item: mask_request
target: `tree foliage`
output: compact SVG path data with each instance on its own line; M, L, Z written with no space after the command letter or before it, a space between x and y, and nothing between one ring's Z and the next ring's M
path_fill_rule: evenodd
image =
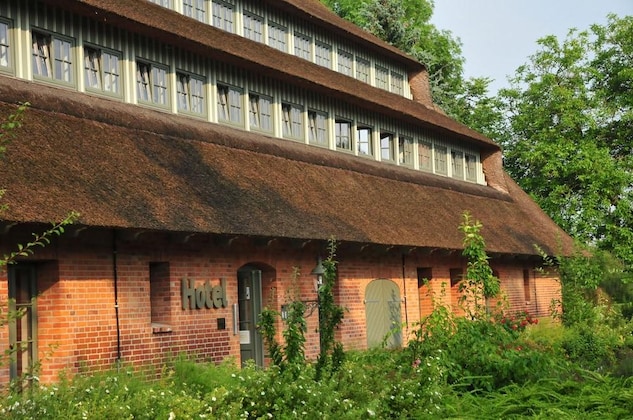
M505 148L505 167L519 183L562 228L581 241L611 251L630 265L633 261L633 215L631 138L633 128L633 17L619 18L612 15L605 26L595 25L586 31L571 30L564 41L550 35L538 41L540 49L529 58L529 62L517 69L510 88L500 91L498 105L505 118L500 138Z

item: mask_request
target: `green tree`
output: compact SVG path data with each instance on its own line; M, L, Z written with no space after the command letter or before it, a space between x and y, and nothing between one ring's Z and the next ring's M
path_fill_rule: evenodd
M552 35L539 40L540 50L530 57L529 62L519 68L511 82L512 86L499 92L498 105L505 118L501 139L505 149L505 164L508 171L520 184L562 228L581 241L611 251L629 265L633 264L633 208L632 193L633 179L631 149L633 84L633 17L619 18L611 15L606 26L595 25L586 31L571 30L562 42Z

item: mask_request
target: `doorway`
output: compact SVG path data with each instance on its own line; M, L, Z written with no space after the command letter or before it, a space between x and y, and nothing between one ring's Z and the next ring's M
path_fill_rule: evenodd
M20 315L11 319L9 323L9 348L11 353L9 364L10 379L14 380L20 378L24 379L23 387L30 382L34 367L37 361L37 309L36 270L33 264L16 264L8 266L8 285L9 311Z
M249 360L253 360L257 366L263 366L264 362L263 347L263 341L261 335L257 330L257 324L262 308L262 271L256 268L250 266L246 266L238 270L238 318L240 346L240 354L242 366Z
M388 348L397 348L402 346L400 290L397 284L391 280L383 279L378 279L370 282L366 288L365 297L366 321L367 347L370 348L379 346L384 342Z

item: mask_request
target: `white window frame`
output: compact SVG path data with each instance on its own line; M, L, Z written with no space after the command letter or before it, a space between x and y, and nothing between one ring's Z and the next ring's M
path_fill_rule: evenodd
M389 73L388 69L382 66L377 64L375 67L375 87L385 90L389 91Z
M337 117L335 120L335 146L337 150L342 150L350 152L353 151L353 142L352 133L353 125L352 120L345 118L341 118ZM346 133L343 133L341 129L342 127L346 127Z
M264 18L251 12L245 11L243 14L243 36L247 38L257 42L264 43L264 27L265 23Z
M332 48L329 44L319 41L315 41L315 63L324 67L331 69L332 65Z
M274 128L273 119L273 98L269 96L260 94L259 93L249 92L249 126L251 130L264 131L262 132L272 133Z
M426 140L419 140L418 143L418 166L420 170L427 172L433 172L434 161L433 158L433 142ZM428 151L428 155L422 152L426 150ZM425 159L429 163L425 165Z
M466 180L469 181L476 182L478 181L479 165L479 158L477 154L472 152L464 152L464 165Z
M289 102L282 102L281 108L282 110L282 134L284 138L303 140L304 138L304 119L303 115L304 107L301 105Z
M354 56L352 53L342 49L338 49L337 56L337 68L338 72L346 75L352 77L354 76L353 69Z
M449 150L447 146L437 144L433 144L434 169L434 173L444 175L448 175L448 154Z
M205 23L207 22L207 4L206 0L182 0L182 6L183 14L196 20Z
M404 76L400 73L393 71L391 71L390 76L390 90L391 92L402 96L404 93Z
M13 50L13 42L12 38L13 28L12 21L5 19L0 18L0 71L5 71L13 73L13 56L12 58Z
M310 144L322 146L328 146L329 142L328 129L328 115L326 112L310 109L312 110L308 110L308 140Z
M370 84L371 80L371 62L364 58L356 56L356 79L357 79L365 83Z
M136 84L137 102L144 103L166 108L170 106L169 70L168 66L137 58L136 63Z
M89 44L84 44L84 85L86 90L121 97L123 89L122 58L122 53L117 51L112 50Z
M294 38L294 55L309 61L312 61L312 38L309 36L295 31Z
M75 81L75 44L74 39L38 29L33 29L31 33L32 37L32 72L34 79L48 80L69 85L74 85Z
M381 161L386 161L395 162L395 134L389 131L380 131L380 153Z
M268 29L268 45L274 48L283 52L288 52L288 29L284 26L273 22L269 22Z
M242 101L243 89L223 83L217 83L217 111L218 121L235 125L243 126L243 106Z
M234 33L235 29L235 6L229 2L218 0L212 0L212 25L228 32Z
M465 180L464 167L464 152L458 149L451 148L450 154L451 164L451 177L456 179Z
M403 166L413 167L413 163L414 149L414 141L412 137L407 135L398 135L398 163Z
M374 157L375 153L374 148L374 141L373 136L374 130L372 126L365 124L357 124L356 129L356 144L357 152L359 156L367 156Z
M178 70L176 73L176 84L177 106L178 112L202 116L206 115L206 82L204 77L187 72Z

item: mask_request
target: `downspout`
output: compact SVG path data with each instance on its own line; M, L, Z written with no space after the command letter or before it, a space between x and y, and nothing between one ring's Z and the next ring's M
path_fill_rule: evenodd
M402 257L402 278L404 295L403 297L404 301L405 317L405 322L406 328L405 326L406 337L408 340L409 334L408 335L409 324L408 320L407 299L406 279L405 270L405 255L403 252Z
M116 323L117 343L117 358L116 360L117 368L119 368L121 363L121 341L120 320L119 316L118 293L118 280L117 257L117 234L116 229L112 229L112 267L113 271L114 293L114 303Z

